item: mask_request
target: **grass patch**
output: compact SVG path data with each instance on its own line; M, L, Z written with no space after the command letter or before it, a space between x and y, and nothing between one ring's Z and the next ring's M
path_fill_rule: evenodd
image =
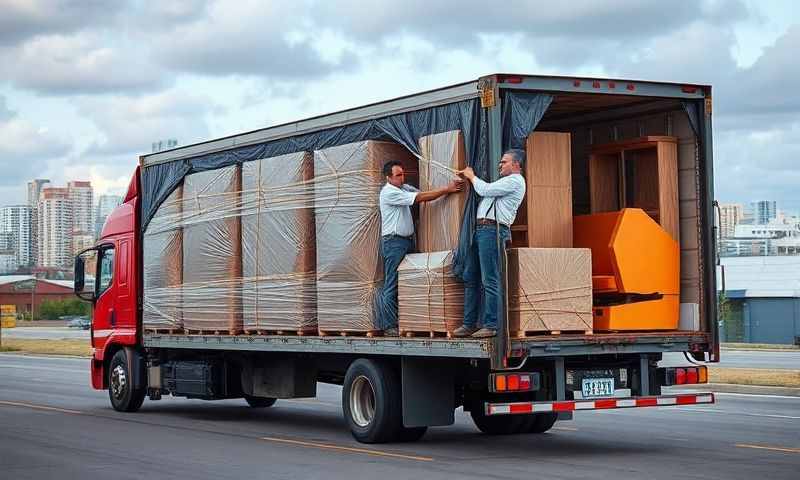
M721 383L747 385L790 387L800 388L800 370L776 370L756 369L738 368L708 367L709 383Z
M0 352L9 352L18 351L18 349L16 348L5 345L1 345L3 346L0 346Z
M16 351L22 353L49 354L79 356L91 356L91 348L88 339L65 339L57 340L35 339L7 338L9 339L3 339L2 351Z
M800 346L785 344L768 344L746 343L722 343L720 347L727 349L731 349L752 350L756 349L773 350L800 350Z

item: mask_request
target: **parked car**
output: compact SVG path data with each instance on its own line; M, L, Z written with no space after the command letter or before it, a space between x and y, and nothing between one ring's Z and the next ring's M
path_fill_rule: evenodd
M83 330L87 330L91 328L91 320L87 317L76 317L69 321L67 325L70 328L79 328Z

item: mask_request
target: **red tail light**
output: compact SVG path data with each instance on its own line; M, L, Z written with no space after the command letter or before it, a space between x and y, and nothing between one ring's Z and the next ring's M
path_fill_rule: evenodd
M536 390L538 387L538 373L512 373L506 374L498 373L490 375L490 390L496 392L522 392Z
M675 371L675 384L678 385L682 385L686 383L686 370L683 368L677 368Z

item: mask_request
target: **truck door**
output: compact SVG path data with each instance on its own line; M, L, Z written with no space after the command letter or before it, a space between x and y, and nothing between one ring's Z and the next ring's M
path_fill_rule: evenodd
M117 291L114 285L115 279L115 243L106 244L101 246L98 252L98 259L96 286L96 300L94 310L94 316L92 324L92 347L99 349L103 349L108 338L116 327L117 319L115 308Z

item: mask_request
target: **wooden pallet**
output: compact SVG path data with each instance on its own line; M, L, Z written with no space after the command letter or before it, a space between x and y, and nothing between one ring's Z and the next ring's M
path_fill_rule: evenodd
M554 335L593 335L593 329L586 329L584 330L553 330L531 331L524 331L512 332L511 336L515 338L519 338L536 337Z
M144 328L145 333L158 334L178 334L183 333L183 328Z
M185 329L185 333L191 335L237 335L243 332L236 330L226 330L222 329L218 330L210 329Z
M251 335L283 336L312 336L317 335L317 328L285 329L278 330L274 329L263 329L259 328L257 329L246 329L244 333Z
M405 337L410 338L417 337L426 338L424 337L433 338L453 338L453 331L428 331L406 330L401 330L399 333L400 337Z
M319 330L318 332L319 336L331 336L354 337L368 337L370 338L383 336L383 331L379 330L361 331L335 331Z

